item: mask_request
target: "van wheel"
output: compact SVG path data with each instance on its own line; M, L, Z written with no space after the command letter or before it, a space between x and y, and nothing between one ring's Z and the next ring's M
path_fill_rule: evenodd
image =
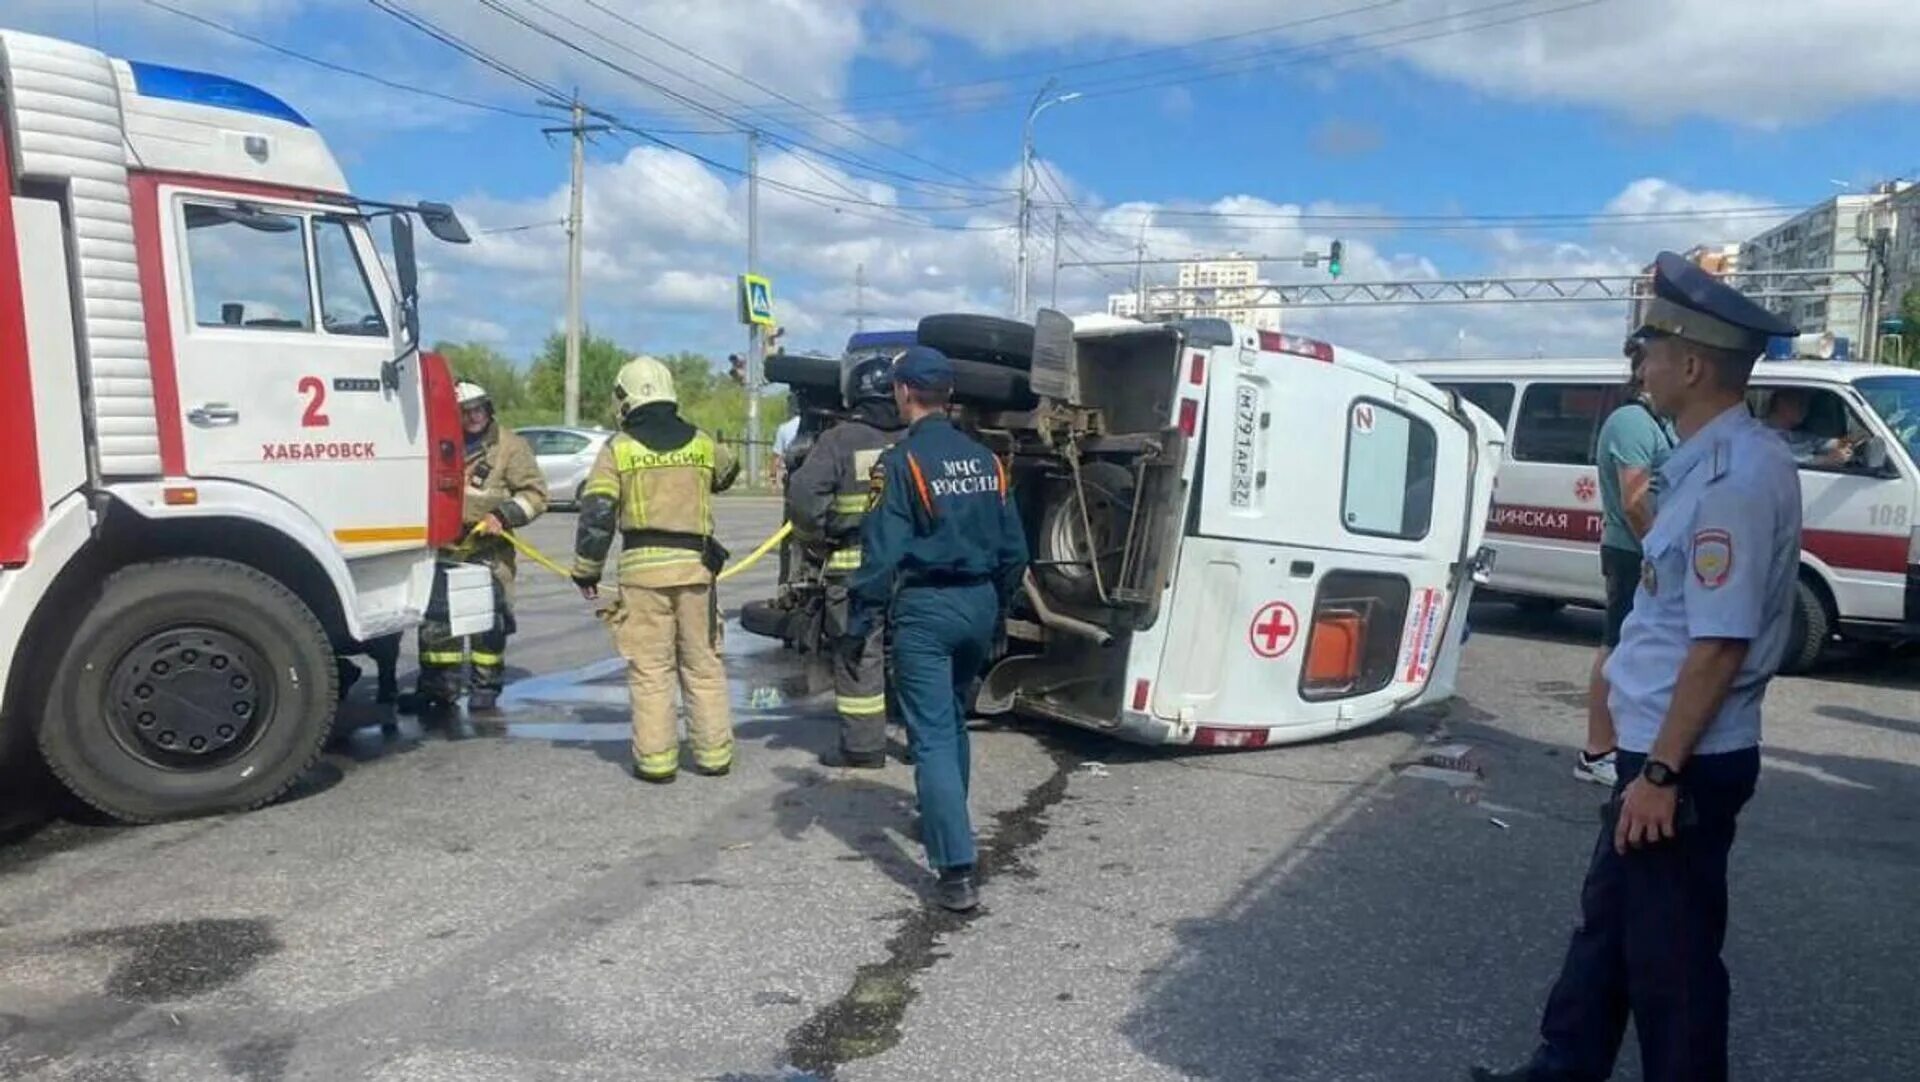
M50 684L36 735L48 766L76 796L119 820L138 823L257 808L280 796L314 764L330 735L336 709L338 672L325 631L306 605L281 583L245 565L218 559L184 558L137 565L112 574L65 648Z
M916 338L919 343L939 350L953 359L971 360L1024 371L1030 369L1035 341L1035 329L1032 324L1005 318L973 314L940 314L924 317L917 326Z
M1120 572L1122 552L1129 531L1134 500L1134 472L1115 463L1098 461L1084 464L1081 473L1086 515L1082 516L1082 495L1075 492L1069 480L1054 490L1042 516L1038 536L1041 562L1038 579L1050 595L1070 603L1097 604L1100 598L1093 571L1094 561L1098 562L1100 582L1111 590Z
M1796 595L1786 650L1779 671L1789 674L1802 674L1814 668L1825 651L1832 634L1832 617L1818 592L1803 579L1796 582Z

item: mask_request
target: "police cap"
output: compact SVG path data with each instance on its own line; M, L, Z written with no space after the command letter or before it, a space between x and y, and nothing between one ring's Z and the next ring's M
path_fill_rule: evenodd
M1670 251L1660 253L1655 262L1652 297L1648 298L1640 328L1634 334L1635 340L1669 334L1712 348L1758 355L1771 337L1795 335L1794 324L1768 310L1687 259Z
M906 386L928 391L952 391L955 377L952 363L944 353L931 347L917 345L908 348L900 354L893 367L893 377L896 382Z

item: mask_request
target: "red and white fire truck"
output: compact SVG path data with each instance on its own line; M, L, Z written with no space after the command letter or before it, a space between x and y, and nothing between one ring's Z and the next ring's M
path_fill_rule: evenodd
M419 351L412 219L445 241L467 239L447 206L383 204L355 197L323 139L298 112L263 90L217 76L114 59L81 45L0 29L0 688L0 790L26 784L40 759L76 795L121 820L146 821L255 807L279 796L315 762L334 722L338 657L418 622L435 594L434 548L458 535L463 483L458 415L445 363ZM391 218L394 276L382 267L368 224ZM441 580L463 599L475 584L459 573Z

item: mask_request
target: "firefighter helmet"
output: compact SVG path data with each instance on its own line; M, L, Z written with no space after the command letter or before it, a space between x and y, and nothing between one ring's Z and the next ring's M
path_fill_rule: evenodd
M491 397L482 385L468 381L461 381L456 384L455 391L458 404L461 410L491 405Z
M635 357L621 368L615 380L613 393L618 410L622 416L641 406L656 402L676 402L671 371L658 359L645 355Z
M860 360L854 364L849 374L846 397L848 407L870 399L889 399L892 394L892 358L885 355L877 355Z

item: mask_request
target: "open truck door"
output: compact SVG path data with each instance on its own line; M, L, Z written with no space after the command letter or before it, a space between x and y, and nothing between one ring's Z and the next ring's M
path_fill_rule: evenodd
M1487 432L1453 397L1381 363L1311 340L1264 333L1248 342L1211 351L1189 514L1165 618L1135 651L1158 649L1157 665L1136 655L1134 671L1156 671L1148 710L1174 727L1174 739L1215 746L1249 746L1306 739L1366 723L1426 697L1446 653L1457 651L1491 487Z

